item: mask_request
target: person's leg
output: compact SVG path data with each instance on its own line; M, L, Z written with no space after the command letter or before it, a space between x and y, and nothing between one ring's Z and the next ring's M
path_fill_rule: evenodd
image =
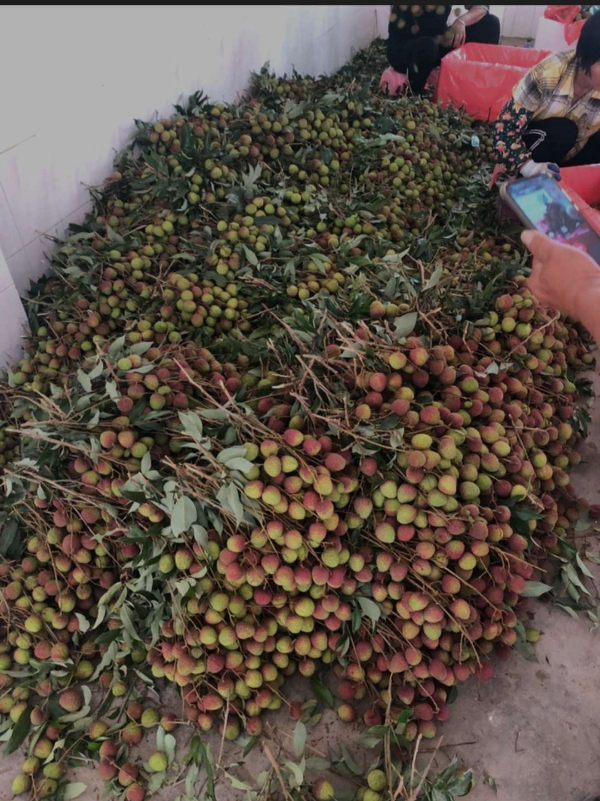
M423 91L429 74L440 62L439 48L432 37L420 37L403 43L399 46L391 46L388 39L388 60L393 69L399 72L407 74L411 88L416 94Z
M578 132L577 126L573 121L562 118L550 118L543 120L533 120L523 134L523 140L530 151L532 159L536 162L550 162L562 165L567 154L575 144Z
M499 18L489 13L475 24L466 27L466 42L473 42L498 45L500 36L500 22Z
M587 142L580 152L574 157L562 165L566 167L587 165L600 163L600 132L598 132L589 138Z

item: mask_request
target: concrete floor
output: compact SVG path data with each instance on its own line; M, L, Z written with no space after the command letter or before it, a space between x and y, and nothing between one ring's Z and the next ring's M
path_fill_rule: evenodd
M508 660L497 663L495 679L484 684L474 680L462 686L448 722L443 725L441 746L434 761L441 769L455 753L476 773L477 785L469 797L470 801L598 801L600 797L600 631L591 634L589 620L582 615L575 621L559 608L532 600L529 614L532 624L544 633L536 649L539 662L529 662L514 652ZM600 503L600 374L592 375L597 397L589 437L582 447L583 462L574 473L574 481L580 496L592 503ZM334 713L327 712L317 727L309 727L308 744L322 754L344 742L361 763L369 765L374 756L361 747L361 727L357 724L341 724ZM293 724L284 709L267 721L266 734L273 754L291 757ZM24 758L20 753L0 759L0 801L11 799L10 785ZM242 779L251 779L268 766L264 755L258 746L245 761L230 770ZM74 772L70 780L86 782L87 788L80 801L106 798L92 766ZM233 790L226 780L217 789L218 801L248 798L248 794ZM181 783L152 795L156 801L173 801L184 791ZM304 700L311 695L306 685L296 681L287 689L291 700ZM241 760L240 750L229 746L223 749L221 763L225 767ZM135 761L143 760L155 747L154 736L148 736L138 751ZM190 727L179 727L180 757L192 733ZM216 761L221 750L219 735L208 737ZM595 531L576 535L587 538L592 550L598 550ZM167 709L177 709L176 697L166 700ZM590 565L600 579L600 568Z
M469 796L470 801L591 801L600 798L600 632L590 633L591 622L581 614L575 621L559 608L540 602L531 602L532 624L544 633L536 648L538 663L530 662L516 654L497 664L495 679L486 683L473 682L462 688L449 720L444 726L444 751L450 756L456 752L477 775L477 786ZM583 460L572 475L578 494L591 503L600 503L600 401L599 397L593 408L589 436L581 450ZM585 535L592 550L598 550L597 534L593 531ZM596 396L600 395L600 374L593 377ZM496 784L497 792L484 780L488 775ZM600 569L589 566L600 580ZM470 743L452 748L453 743Z
M500 36L500 44L504 46L523 47L528 46L528 42L529 43L533 41L530 39L519 37L510 37Z

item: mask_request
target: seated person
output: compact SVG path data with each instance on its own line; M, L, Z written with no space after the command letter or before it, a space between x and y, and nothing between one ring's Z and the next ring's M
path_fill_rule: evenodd
M451 3L438 5L393 5L388 28L389 34L387 46L388 61L395 71L407 75L412 90L417 94L423 91L429 75L438 66L445 55L466 42L475 42L491 44L498 44L500 33L500 23L498 18L489 13L489 6L479 5L464 6L468 10L456 20L449 29L447 22L452 9Z
M506 103L494 125L495 154L499 165L509 174L516 177L519 173L526 177L546 173L559 178L559 167L582 165L600 162L600 13L588 18L583 28L575 50L551 55L534 67L514 88L512 98Z

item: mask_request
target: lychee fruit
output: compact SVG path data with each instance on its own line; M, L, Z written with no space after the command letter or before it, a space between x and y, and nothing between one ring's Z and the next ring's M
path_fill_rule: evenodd
M148 760L149 769L155 772L161 772L166 770L168 766L168 761L166 753L162 751L154 751L150 756Z

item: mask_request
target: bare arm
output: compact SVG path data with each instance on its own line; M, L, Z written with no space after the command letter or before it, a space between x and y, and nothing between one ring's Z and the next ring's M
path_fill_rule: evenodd
M475 24L488 14L488 10L486 6L473 6L456 19L450 30L453 32L452 46L456 48L461 46L466 41L466 27Z
M485 6L477 5L473 6L458 18L460 20L467 26L477 23L488 14L488 8Z

